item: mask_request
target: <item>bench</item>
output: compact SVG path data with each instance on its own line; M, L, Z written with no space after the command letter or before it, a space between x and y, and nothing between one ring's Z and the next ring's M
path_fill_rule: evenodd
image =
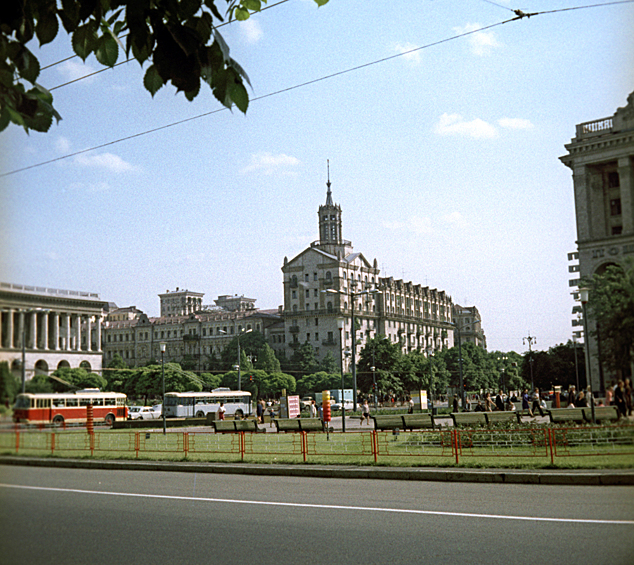
M614 421L618 420L619 416L616 406L595 406L595 422L606 421ZM586 407L582 408L584 415L587 422L592 422L592 407Z
M275 424L278 432L296 432L301 431L300 422L300 418L275 418Z
M585 422L584 413L584 408L561 408L559 409L552 409L548 411L551 424L552 423L561 423L568 422L583 423Z
M419 413L421 414L407 414L402 416L403 424L405 429L408 430L428 428L435 429L435 424L433 416L430 414Z
M487 425L491 425L495 423L520 423L520 416L518 412L514 411L499 411L495 412L484 412L487 421Z
M457 413L451 413L451 416L454 423L454 427L467 426L486 426L487 422L486 417L484 412L461 412Z
M318 418L302 418L298 419L301 430L307 432L312 431L316 431L320 432L324 431L324 428L322 420Z
M234 422L236 431L253 432L258 433L256 432L261 432L265 431L259 428L257 420L253 419L249 419L245 420L235 420Z
M227 433L236 432L236 420L219 420L217 421L212 421L211 423L216 433Z
M375 416L371 416L374 422L374 430L389 430L404 429L403 419L401 415L377 415Z

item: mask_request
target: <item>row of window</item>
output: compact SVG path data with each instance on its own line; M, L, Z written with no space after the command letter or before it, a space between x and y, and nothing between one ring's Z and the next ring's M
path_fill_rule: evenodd
M154 339L166 339L182 337L184 334L184 329L178 330L160 330L155 330L154 335ZM107 337L107 342L116 342L131 341L133 336L129 333L112 334L108 332ZM215 328L215 336L226 335L234 335L234 326L223 326L222 328L219 326ZM202 337L212 337L214 334L214 328L208 328L202 327ZM139 340L149 340L149 332L139 332L136 334ZM195 329L189 329L188 335L198 335ZM252 329L251 324L247 324L246 330ZM238 326L238 332L242 332L242 326ZM258 323L255 330L259 331L260 327Z

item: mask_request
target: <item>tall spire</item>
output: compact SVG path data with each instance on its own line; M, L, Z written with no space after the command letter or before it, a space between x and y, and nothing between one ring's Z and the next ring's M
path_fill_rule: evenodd
M329 177L329 160L327 160L327 191L327 195L326 206L333 206L332 196L330 186L331 188L331 183Z

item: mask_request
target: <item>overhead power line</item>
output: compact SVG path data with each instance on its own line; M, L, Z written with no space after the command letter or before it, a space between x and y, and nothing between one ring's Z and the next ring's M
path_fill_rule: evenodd
M613 2L566 8L534 13L525 13L520 10L512 10L517 14L516 17L468 31L390 56L379 59L288 87L250 99L250 103L258 101L347 74L420 51L513 22L521 19L539 15L619 4L633 3L634 0L618 0ZM131 135L55 158L0 174L0 178L26 171L100 149L176 126L221 112L229 110L223 107L214 110ZM289 0L282 0L281 3Z

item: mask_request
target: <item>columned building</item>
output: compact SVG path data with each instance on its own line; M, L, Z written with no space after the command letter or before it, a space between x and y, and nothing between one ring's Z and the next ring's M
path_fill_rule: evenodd
M613 116L576 125L576 135L566 147L568 154L561 157L561 161L572 170L577 230L577 251L569 254L569 260L578 260L578 264L569 265L570 272L579 273L578 277L570 281L570 286L575 288L579 286L581 280L602 272L611 264L624 264L625 258L634 256L634 92L629 95L627 106L618 109ZM588 315L589 335L584 337L589 352L590 370L593 391L602 393L616 376L609 374L599 361L600 353L600 327L598 342L595 336L596 322ZM574 307L572 313L580 313L580 307ZM578 301L578 289L572 293ZM578 320L573 320L573 325L579 325Z
M352 243L343 238L341 207L332 200L331 184L328 179L326 201L318 210L319 239L291 260L285 258L282 270L284 277L284 303L283 307L284 335L276 350L290 357L296 349L306 342L312 345L319 360L330 354L339 364L340 350L344 352L344 371L350 370L352 346L353 318L356 329L355 342L357 357L366 340L381 335L399 345L403 352L418 350L429 352L453 346L452 299L445 292L404 281L380 277L377 259L370 261L361 253L353 251Z
M89 371L98 372L102 371L101 322L109 303L99 300L99 294L4 283L0 283L0 361L7 361L14 375L21 378L23 357L25 364L25 377L27 381L37 374L48 374L59 368L84 368Z
M476 306L465 307L456 304L454 308L454 320L457 327L460 332L460 336L462 343L472 343L485 350L487 349L486 341L486 337L482 328L480 314Z

